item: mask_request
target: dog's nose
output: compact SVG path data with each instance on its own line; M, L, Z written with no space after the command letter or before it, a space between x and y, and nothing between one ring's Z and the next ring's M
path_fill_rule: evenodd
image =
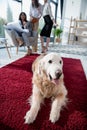
M59 79L62 73L61 70L57 70L59 71L56 71L55 75L57 80L58 79Z

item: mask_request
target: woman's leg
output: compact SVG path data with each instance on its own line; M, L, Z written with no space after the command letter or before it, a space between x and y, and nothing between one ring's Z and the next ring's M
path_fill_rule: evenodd
M47 37L46 44L46 49L48 50L50 39L50 37Z
M11 35L12 40L15 45L15 46L19 46L23 44L23 40L21 36L19 36L19 34L14 30L10 30L9 33L10 37Z
M29 37L30 37L28 33L22 33L22 35L24 42L28 49L27 51L27 55L29 55L33 52L32 51L30 48L30 44Z
M24 41L24 42L27 47L31 45L30 40L29 41L30 34L25 32L23 34L22 32L22 37Z
M27 55L29 55L33 52L32 51L29 46L27 46L28 50L27 51Z
M44 46L44 40L43 36L40 36L41 45L42 53L44 53L46 48Z
M44 40L43 36L40 36L41 43L41 47L45 46L44 45Z
M36 44L32 46L32 50L33 52L37 52L38 40L38 36L37 34ZM38 31L39 22L37 22L33 24L33 31L39 32Z
M18 31L13 30L14 34L15 32L16 39L20 47L21 46L24 44L22 37L22 33L16 32Z
M42 52L44 53L48 50L50 39L50 37L47 37L46 42L46 48L44 45L44 39L41 35L40 37L41 43Z

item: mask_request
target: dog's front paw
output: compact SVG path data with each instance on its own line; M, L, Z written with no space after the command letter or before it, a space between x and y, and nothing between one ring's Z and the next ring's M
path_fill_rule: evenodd
M57 113L51 113L50 116L49 120L53 123L54 123L59 119L60 115L60 113L55 114Z
M27 112L24 118L25 120L25 124L29 124L34 122L35 118L35 117L31 110Z

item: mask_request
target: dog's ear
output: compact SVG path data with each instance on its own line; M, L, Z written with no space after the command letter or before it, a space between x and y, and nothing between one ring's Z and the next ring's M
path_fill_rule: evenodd
M38 74L42 75L40 74L43 72L44 68L44 64L45 64L43 60L43 58L39 61L38 66Z
M35 70L35 60L32 65L32 72L36 71Z
M38 66L38 74L42 74L40 73L43 72L44 68L44 65L45 63L43 59L45 55L46 56L48 54L44 53L42 54L41 54L39 59Z
M34 71L37 70L37 66L39 69L38 65L39 66L39 62L41 62L42 58L43 60L43 57L47 54L44 53L42 54L36 58L32 65L32 72L36 72ZM40 65L41 64L43 63L40 63ZM39 71L38 70L38 72L39 72Z
M32 72L35 72L36 68L37 70L38 58L36 58L32 65Z

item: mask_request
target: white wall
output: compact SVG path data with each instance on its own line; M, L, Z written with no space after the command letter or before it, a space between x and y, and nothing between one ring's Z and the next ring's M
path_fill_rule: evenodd
M23 6L22 11L26 13L27 15L28 20L29 19L29 15L30 7L31 0L22 0L23 2Z
M61 22L61 24L64 29L64 30L68 31L70 25L70 21L71 17L75 18L79 18L80 16L81 0L64 0L63 14L62 24Z
M80 10L81 4L81 0L64 0L63 14L63 19L62 17L61 25L63 29L63 32L64 36L63 34L64 40L65 38L67 43L68 40L68 34L70 25L70 21L71 17L75 18L79 18L80 16Z
M79 19L80 13L81 0L64 0L66 1L65 14L66 19L67 18L71 18L71 16L75 18L77 18L78 17Z
M86 19L87 21L87 0L82 0L81 3L81 7L80 11L81 15L81 19Z

